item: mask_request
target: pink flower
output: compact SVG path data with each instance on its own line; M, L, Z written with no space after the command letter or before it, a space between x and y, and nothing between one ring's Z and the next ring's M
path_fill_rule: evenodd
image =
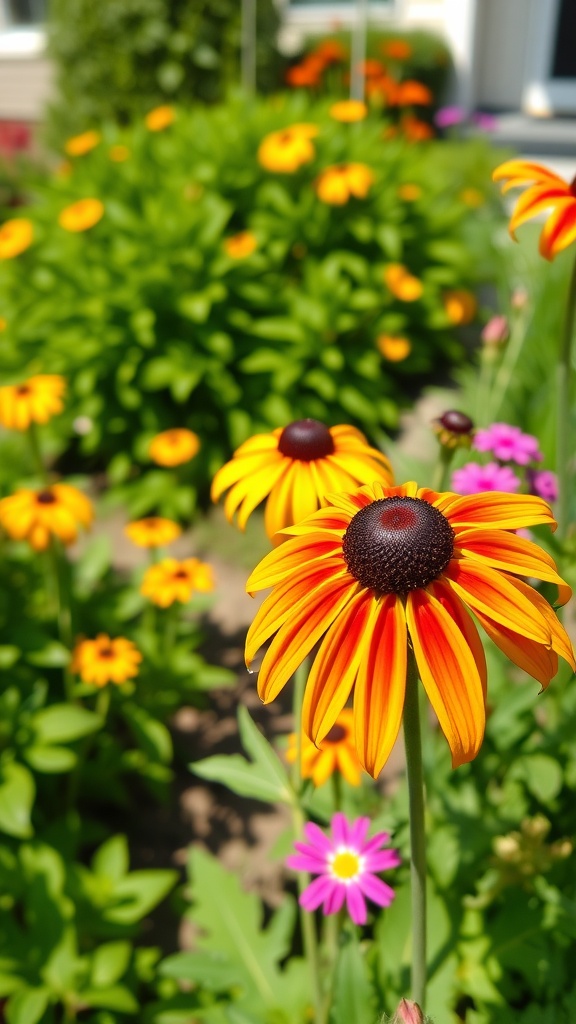
M520 428L503 423L495 423L485 430L477 430L472 447L481 452L491 452L498 460L514 462L520 465L526 465L532 461L539 461L543 458L538 445L538 440L534 436L522 433Z
M435 124L441 128L448 128L462 123L466 118L466 114L463 108L456 106L448 106L439 109L434 117Z
M485 344L496 345L504 343L509 338L509 327L507 318L502 315L495 315L485 325L481 333L481 339Z
M528 478L530 491L548 502L556 501L558 497L558 486L557 477L554 472L546 470L537 471L533 470L528 470Z
M515 493L522 483L509 467L500 466L496 463L492 462L482 466L476 463L469 463L454 472L452 476L451 489L460 495L469 495L489 491L497 491Z
M292 869L318 875L300 896L300 905L310 912L322 905L324 915L338 913L346 901L348 913L356 925L363 925L367 919L366 898L383 907L389 906L396 895L390 887L374 874L398 866L401 861L396 850L381 850L391 837L386 833L378 833L370 839L366 839L371 820L365 816L350 822L339 812L332 817L330 838L315 823L307 823L304 830L308 843L296 842L295 847L298 853L287 858L287 863Z

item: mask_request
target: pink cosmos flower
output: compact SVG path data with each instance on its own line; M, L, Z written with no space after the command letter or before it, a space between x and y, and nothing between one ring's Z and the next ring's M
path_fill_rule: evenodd
M300 906L309 911L314 911L322 904L323 914L328 915L339 912L345 902L352 921L358 925L365 924L367 919L366 898L382 907L389 906L395 897L393 889L374 874L398 866L400 861L397 851L380 849L389 841L389 834L382 832L367 840L370 819L364 816L350 823L343 814L339 812L332 817L330 838L315 823L307 823L304 830L308 843L295 842L297 853L287 858L287 865L292 869L318 875L300 896Z
M522 433L520 428L504 423L495 423L485 430L477 430L472 447L481 452L491 452L498 460L506 462L511 461L523 466L532 461L539 461L543 458L538 445L538 440L534 436Z
M451 489L461 495L470 495L487 491L496 491L514 493L520 488L521 481L510 468L501 466L496 463L492 462L484 466L474 463L468 463L452 473Z
M486 323L481 333L481 339L484 344L493 345L503 344L509 337L509 327L507 318L503 315L495 315Z
M557 500L558 496L558 486L557 477L554 472L546 470L537 471L533 470L528 470L528 480L531 493L535 494L548 502L553 502Z

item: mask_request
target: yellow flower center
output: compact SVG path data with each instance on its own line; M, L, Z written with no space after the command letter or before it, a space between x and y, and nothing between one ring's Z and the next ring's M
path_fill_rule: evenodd
M332 872L335 877L342 880L348 880L353 878L359 873L360 867L360 859L357 854L349 851L343 851L336 854L332 864Z

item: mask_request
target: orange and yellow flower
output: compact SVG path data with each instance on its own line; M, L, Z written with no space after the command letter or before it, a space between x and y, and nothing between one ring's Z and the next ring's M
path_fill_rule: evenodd
M409 59L412 55L413 49L410 43L405 40L397 39L393 39L384 42L379 45L384 55L390 59L401 61Z
M172 543L181 535L182 530L178 523L163 517L152 516L128 523L124 529L125 534L135 545L145 548L154 548Z
M493 641L511 660L546 687L557 672L559 655L576 669L571 642L548 602L519 576L546 581L558 586L560 603L568 601L572 591L558 575L551 556L511 531L544 523L556 528L549 505L534 496L492 492L463 497L450 493L439 493L411 482L400 486L367 485L351 494L330 494L326 506L284 532L290 537L261 561L247 582L248 593L274 587L257 614L247 636L246 659L249 666L259 648L274 636L259 670L258 691L265 704L274 699L315 646L320 644L308 677L302 709L302 728L316 746L326 738L354 689L354 726L356 749L361 763L374 778L381 772L398 734L403 713L410 641L418 672L450 747L454 767L473 759L482 744L486 712L486 665L483 647L470 610Z
M548 260L552 259L576 240L576 180L568 183L557 174L536 163L522 160L510 160L499 166L493 173L493 180L500 181L507 179L503 187L503 192L516 187L528 188L517 201L509 225L510 234L515 240L515 231L521 224L547 210L551 210L540 236L539 249L542 256Z
M293 125L279 131L268 134L261 142L258 151L258 160L262 167L269 171L279 173L294 173L302 166L312 161L315 156L315 149L311 141L318 133L317 125L301 123Z
M316 787L323 785L335 772L339 772L351 786L359 786L361 779L361 767L354 742L353 713L351 709L344 709L322 742L317 746L302 732L300 737L301 749L301 769L303 778L311 778ZM298 756L297 734L290 734L286 757L289 763L294 763Z
M148 130L152 132L162 131L171 125L176 120L176 113L173 107L167 105L163 105L155 108L148 113L145 117L145 124Z
M377 347L384 358L391 362L400 362L406 359L410 354L412 350L412 346L410 340L403 336L380 334L376 341Z
M64 208L59 215L58 220L61 227L67 231L75 233L79 233L88 230L94 226L102 219L104 212L104 205L100 200L93 198L87 198L78 201Z
M397 263L391 263L385 269L383 275L384 283L395 298L404 302L410 302L419 300L423 293L423 285L421 281L411 273L403 264Z
M110 160L117 163L124 162L130 158L130 149L126 146L122 144L117 144L110 147L108 153Z
M322 74L326 66L324 61L315 55L311 55L299 63L293 66L288 69L285 76L287 84L294 88L303 87L313 88L319 85L321 80Z
M101 142L101 136L99 132L94 130L88 130L88 131L70 138L66 142L64 146L65 152L70 156L82 156L93 150Z
M404 183L397 188L398 196L406 202L413 202L418 200L422 195L422 187L414 183Z
M191 558L181 561L169 557L148 568L144 576L141 588L141 593L159 607L165 608L170 606L177 601L184 604L189 602L194 592L208 593L214 590L214 580L212 567L196 558Z
M477 301L474 295L466 289L455 289L446 291L443 295L442 299L445 311L451 323L457 326L461 325L465 325L473 321L477 311Z
M430 89L422 83L416 80L407 80L397 85L393 100L394 105L401 106L427 106L432 104L433 100L433 95Z
M149 448L150 458L159 465L167 467L173 467L190 461L198 452L200 448L200 440L197 434L186 428L172 428L155 436L150 443Z
M242 259L251 255L256 249L258 245L256 237L252 232L246 230L238 233L225 239L223 244L227 255L234 259Z
M33 226L31 221L25 218L14 218L4 222L0 228L0 260L9 259L14 258L29 248L33 239Z
M433 127L425 121L413 116L408 115L401 118L400 127L403 135L408 141L415 142L427 141L433 138L435 133Z
M66 387L65 379L58 375L36 375L17 385L7 385L0 388L0 424L8 429L25 430L33 423L44 424L63 410L63 397Z
M316 182L316 192L321 201L330 205L345 205L353 197L365 199L375 179L374 173L367 165L360 163L347 163L327 168L321 173Z
M216 473L211 490L212 501L216 501L228 490L224 506L225 517L232 522L237 511L237 526L243 530L250 515L259 504L266 499L265 524L267 535L278 542L285 538L275 536L278 531L299 521L320 507L322 496L333 490L347 490L367 481L381 480L388 484L392 482L392 472L389 461L385 455L370 445L362 433L352 426L344 425L329 427L313 419L303 419L269 433L256 435L239 447L230 461Z
M349 99L339 101L332 105L329 110L330 116L334 119L342 123L354 123L365 119L368 113L367 105L362 100Z
M348 56L348 51L346 47L337 40L331 39L327 39L320 42L313 51L313 55L322 61L325 65L342 62L346 60Z
M52 538L57 538L66 546L76 541L80 527L89 528L93 519L93 510L91 502L78 490L69 484L57 483L39 490L20 489L12 495L0 500L0 524L12 539L27 540L34 549L39 551L47 548Z
M133 642L123 637L111 638L106 634L100 634L94 639L79 640L74 649L71 664L71 671L79 676L84 683L92 684L100 688L111 682L118 685L138 675L142 655Z

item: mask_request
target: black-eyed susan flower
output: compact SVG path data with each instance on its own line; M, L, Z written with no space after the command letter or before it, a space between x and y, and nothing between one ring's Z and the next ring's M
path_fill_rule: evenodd
M172 543L181 535L182 530L178 523L163 517L152 516L128 523L124 529L125 534L135 545L145 548L154 548Z
M405 265L398 263L390 263L386 267L383 273L384 282L394 297L400 301L407 302L417 301L423 295L423 285L419 278L412 274Z
M168 607L177 601L184 604L189 602L194 592L207 593L212 591L215 587L212 567L196 558L192 558L181 561L171 558L165 559L149 568L145 573L141 587L142 595L149 598L154 604L164 608Z
M225 515L231 523L236 513L239 528L244 529L249 516L260 503L266 499L265 528L269 537L281 542L282 537L273 537L278 531L297 522L319 508L323 495L334 490L348 490L362 483L381 480L388 484L392 482L392 471L387 457L370 445L362 433L352 426L340 425L330 428L313 419L303 419L267 434L255 435L238 448L231 461L218 471L213 481L211 495L213 501L218 501L224 492L228 491L224 506Z
M377 336L376 343L377 347L384 358L390 362L400 362L408 358L412 350L412 346L410 340L403 336L384 334Z
M332 118L342 123L354 123L363 120L367 117L368 111L367 105L363 101L354 99L349 99L336 102L329 108L329 113Z
M87 198L78 201L64 208L59 215L58 220L61 227L65 230L74 233L79 233L88 230L96 225L102 218L104 214L104 205L100 200L93 198Z
M150 443L149 448L150 458L159 465L167 467L173 467L190 461L198 452L200 448L200 441L197 434L186 428L172 428L155 436Z
M558 575L552 558L535 544L510 532L543 523L556 527L549 506L534 496L493 492L466 497L420 488L412 482L397 487L365 486L352 494L330 494L327 505L284 533L290 538L264 558L247 582L248 593L274 587L257 614L247 636L246 657L249 666L259 648L274 635L259 671L258 691L265 704L274 699L315 645L321 642L307 680L302 713L303 730L316 745L327 736L354 688L355 743L361 764L375 778L385 764L400 729L405 695L409 640L419 674L450 747L454 767L475 758L484 736L486 697L486 662L478 631L468 611L472 611L489 636L511 660L546 687L558 670L558 654L576 668L571 642L548 602L519 576L556 583L561 603L568 601L571 590Z
M92 504L84 494L70 484L58 483L39 490L20 489L12 495L0 500L0 524L12 539L28 541L35 550L43 550L47 548L52 538L56 538L66 545L72 544L77 538L80 527L87 528L91 525L93 518Z
M63 410L63 397L66 387L65 379L58 375L36 375L17 385L8 385L0 388L0 424L8 429L25 430L33 423L44 424Z
M0 260L10 259L17 256L29 248L32 242L34 233L32 222L25 218L14 218L4 222L0 228Z
M340 773L351 786L359 786L361 779L361 767L354 743L353 714L352 709L344 709L322 742L317 746L302 732L300 737L301 751L301 770L302 778L311 778L315 786L320 787L336 772ZM296 733L290 735L286 756L288 762L294 763L298 756L298 745Z
M294 173L302 166L312 161L315 156L315 149L311 140L319 133L316 124L294 124L279 131L268 134L261 142L258 151L258 161L263 168L269 171L279 173Z
M176 120L176 113L173 107L166 105L161 105L148 112L144 119L147 129L152 132L162 131L171 125Z
M509 225L510 234L515 240L515 232L518 227L532 218L547 210L551 210L540 236L539 251L544 258L551 260L560 252L576 240L576 181L568 183L557 174L536 163L522 160L510 160L496 168L492 176L495 181L505 181L503 192L516 187L527 188L517 201Z
M329 205L345 205L353 197L362 199L366 198L375 178L374 173L367 165L360 163L347 163L327 168L321 173L316 182L316 192L320 200Z
M242 259L248 257L256 250L258 243L256 237L252 232L246 230L238 233L225 239L223 244L227 255L234 259Z
M83 682L101 687L111 682L118 685L138 675L142 654L131 641L123 637L111 638L105 634L100 634L94 639L85 639L78 642L74 648L71 665L72 672L80 676Z
M450 322L456 326L465 325L473 321L477 311L477 301L473 293L466 289L454 289L444 292L442 299L445 312Z
M88 130L88 131L70 138L66 142L64 146L65 152L70 156L81 156L86 154L98 146L101 140L101 136L99 132L95 130Z

